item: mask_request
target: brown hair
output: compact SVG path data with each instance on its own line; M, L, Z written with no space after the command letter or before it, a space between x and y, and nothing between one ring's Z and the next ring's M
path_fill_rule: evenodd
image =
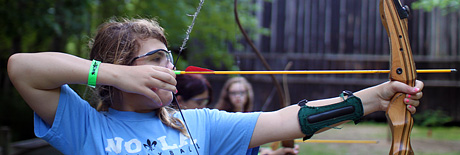
M167 46L167 41L162 27L155 20L149 19L124 19L126 18L118 19L114 18L103 24L99 27L96 35L90 43L91 52L90 55L90 59L98 60L104 63L108 63L122 65L131 65L133 64L128 64L138 53L141 46L140 41L152 38L157 39ZM97 109L99 111L107 111L112 104L112 100L120 100L122 97L120 90L111 86L98 86L96 88L99 99ZM188 135L181 120L171 116L177 111L167 106L156 109L156 113L162 122L166 125L178 130L185 135Z
M213 102L212 101L212 88L209 82L203 75L195 74L181 74L176 76L177 83L176 87L178 91L177 96L182 96L185 102L186 101L200 94L201 94L207 90L209 95L209 97L208 104Z
M233 77L226 81L226 82L223 87L218 101L215 107L217 109L224 110L230 112L238 112L240 111L235 111L235 108L231 102L229 96L229 90L230 86L236 83L240 83L243 84L247 91L247 101L244 105L243 109L244 111L242 112L251 112L253 109L253 102L254 96L253 89L250 83L243 77Z

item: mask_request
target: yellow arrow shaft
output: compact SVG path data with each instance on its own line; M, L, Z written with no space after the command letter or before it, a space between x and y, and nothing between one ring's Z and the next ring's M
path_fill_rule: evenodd
M180 71L180 74L366 74L385 73L389 73L389 70L316 70L318 71L312 70L299 70L295 71ZM416 71L418 72L416 73L447 73L456 72L456 70L454 69L421 69Z

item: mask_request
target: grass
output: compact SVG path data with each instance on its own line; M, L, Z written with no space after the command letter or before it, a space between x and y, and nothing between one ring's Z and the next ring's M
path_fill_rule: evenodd
M429 139L442 140L459 141L460 139L460 127L434 127L428 128L430 127L423 127L417 126L413 128L412 135L411 133L412 138ZM427 134L431 128L432 132L432 134L430 138Z
M460 141L460 127L430 127L418 126L414 126L411 133L411 138L418 139L426 139L443 140L447 140ZM371 126L376 127L389 128L388 124L372 122L364 122L357 125L360 126ZM375 133L373 137L376 138L380 138L388 136L386 134L388 133ZM429 138L427 134L430 129L432 130L432 136L430 137Z
M346 124L339 130L332 129L323 133L318 134L312 137L312 139L325 139L348 140L378 140L379 144L347 144L325 143L297 143L300 147L299 154L302 155L350 155L384 154L388 154L391 145L387 140L389 137L389 129L388 124L371 122L363 122L357 125L354 125L350 123ZM430 128L426 127L416 126L412 129L411 138L412 147L416 154L421 155L456 155L460 154L460 127L434 127ZM430 138L427 134L430 129L431 129L432 134ZM269 145L263 145L263 147L269 147Z

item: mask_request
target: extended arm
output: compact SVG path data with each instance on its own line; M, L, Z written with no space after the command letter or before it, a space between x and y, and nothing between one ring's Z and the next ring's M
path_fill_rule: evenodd
M67 54L51 52L44 52L42 53L21 53L13 55L9 58L8 65L8 73L11 80L18 91L30 107L48 124L52 125L59 100L60 86L64 84L86 84L87 82L91 61ZM126 66L101 63L97 80L97 85L111 85L128 92L143 94L155 101L159 101L158 96L150 89L153 87L174 91L176 82L172 71L163 67L149 66Z
M301 106L293 105L277 111L262 113L259 117L250 144L250 148L274 141L280 140L300 138L305 136L301 131L298 119L298 112ZM366 115L376 111L384 111L387 107L392 96L397 92L402 92L408 94L406 104L409 104L408 109L413 113L415 113L415 106L419 106L419 100L422 96L421 91L423 87L423 83L418 80L415 88L414 88L399 82L388 82L356 92L353 94L361 99L363 106L364 115ZM343 101L340 97L313 101L308 102L308 106L323 106L338 103ZM326 127L315 133L318 133L331 128ZM344 121L331 126L335 126L348 122Z

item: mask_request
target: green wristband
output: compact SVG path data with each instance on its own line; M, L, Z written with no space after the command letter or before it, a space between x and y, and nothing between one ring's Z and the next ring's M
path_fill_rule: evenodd
M88 83L87 85L93 88L95 88L96 84L96 82L99 66L101 62L96 60L93 60L89 71L88 78Z

